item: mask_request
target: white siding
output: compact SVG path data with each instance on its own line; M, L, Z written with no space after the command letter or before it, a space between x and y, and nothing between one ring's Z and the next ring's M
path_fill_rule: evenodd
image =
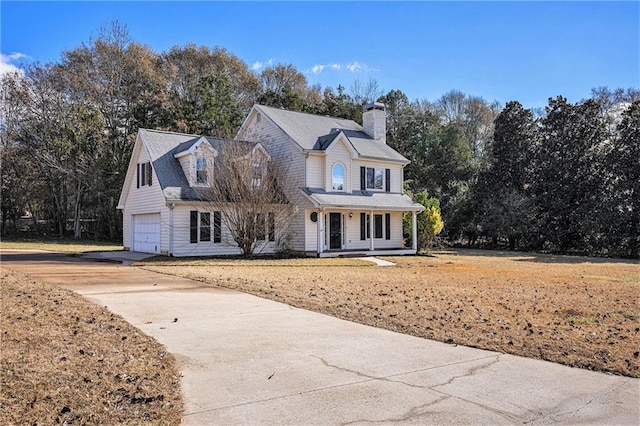
M317 212L317 210L311 209L305 209L305 226L306 232L305 247L305 251L310 252L317 252L317 229L318 223L311 220L311 212Z
M137 187L137 181L136 170L137 164L149 161L149 157L145 149L143 148L142 143L137 143L133 155L138 158L133 164L133 177L129 183L129 189L125 203L125 207L123 211L123 246L127 249L132 249L132 215L141 214L160 213L161 217L161 225L160 248L160 253L168 253L169 248L168 231L169 216L168 208L165 205L165 201L153 167L153 177L151 186L146 185Z
M385 224L385 220L384 216L386 212L380 211L374 211L374 214L383 214L383 238L374 238L374 249L403 248L403 235L402 212L390 212L391 230L390 240L385 239L386 234L384 228ZM360 215L363 211L353 211L353 215L350 219L347 214L347 249L357 249L368 250L370 247L370 239L360 240ZM371 212L364 212L368 214Z
M305 208L311 207L311 202L300 192L305 183L305 158L301 148L287 135L264 116L260 120L251 122L237 138L241 140L249 140L261 143L269 153L276 165L282 172L285 177L281 182L286 182L284 189L289 200L292 204L298 207L298 211L289 222L289 231L293 234L292 249L296 251L305 251Z
M232 234L226 221L224 211L222 213L221 243L214 243L213 222L214 218L213 209L205 204L193 205L178 205L174 208L173 227L173 255L177 257L194 256L211 256L240 255L241 251L233 239ZM211 241L205 241L194 243L190 243L190 211L207 212L211 213ZM277 247L274 242L265 241L262 245L257 246L255 250L256 254L261 253L265 254L275 252ZM276 233L280 231L276 228Z
M185 155L178 158L183 171L190 185L192 185L195 181L195 157L191 155Z
M311 155L306 158L306 186L312 188L325 188L325 157L318 155Z

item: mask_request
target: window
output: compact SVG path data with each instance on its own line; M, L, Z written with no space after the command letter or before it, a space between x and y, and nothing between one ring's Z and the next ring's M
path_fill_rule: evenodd
M196 160L196 182L199 184L206 184L208 180L207 181L206 159L202 157L198 157Z
M374 217L374 237L377 238L382 238L383 234L383 216L380 214L375 214Z
M210 213L200 213L200 241L210 241L211 239Z
M262 183L263 172L263 168L261 164L259 163L253 163L252 166L252 187L260 187Z
M190 211L190 243L194 243L211 241L211 213L207 212ZM216 210L213 214L213 243L221 243L221 212Z
M343 165L339 163L335 163L332 168L332 189L335 191L344 191L344 183L345 173Z
M360 180L361 178L361 190L364 191L369 189L380 190L385 189L388 193L390 190L390 169L375 168L367 167L361 167ZM384 185L386 181L386 186Z
M150 161L143 163L139 163L137 167L137 187L146 186L144 185L152 186L152 170Z
M256 228L255 232L256 240L261 241L275 241L275 215L272 211L267 213L259 213L255 215L255 224Z

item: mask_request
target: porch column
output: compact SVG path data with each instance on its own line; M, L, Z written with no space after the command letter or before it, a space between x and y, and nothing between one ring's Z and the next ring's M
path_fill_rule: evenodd
M416 211L412 211L412 249L417 251L417 215Z
M369 223L370 233L370 250L373 251L374 249L374 235L375 237L374 230L374 213L372 210L370 213Z
M321 208L318 212L317 223L317 251L320 255L323 251L323 247L324 247L322 235L323 231L322 227L323 221L323 211Z

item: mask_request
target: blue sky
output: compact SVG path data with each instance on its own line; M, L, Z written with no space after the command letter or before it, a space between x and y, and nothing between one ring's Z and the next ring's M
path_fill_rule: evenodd
M291 63L306 74L310 84L335 87L340 83L348 89L356 79L364 81L374 77L384 91L400 89L411 99L435 99L452 89L502 102L516 99L528 107L543 107L548 99L561 94L573 102L588 97L593 86L640 87L640 2L621 2L204 2L139 1L135 2L17 2L4 0L0 3L2 70L33 61L60 61L62 51L72 49L96 35L99 27L115 19L127 25L132 39L160 52L187 43L224 47L258 71L269 63Z

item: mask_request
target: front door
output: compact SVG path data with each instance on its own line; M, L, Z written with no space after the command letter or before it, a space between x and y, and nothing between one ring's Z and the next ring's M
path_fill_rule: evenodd
M329 249L342 249L341 222L341 213L330 213L329 222L330 222L329 231Z

